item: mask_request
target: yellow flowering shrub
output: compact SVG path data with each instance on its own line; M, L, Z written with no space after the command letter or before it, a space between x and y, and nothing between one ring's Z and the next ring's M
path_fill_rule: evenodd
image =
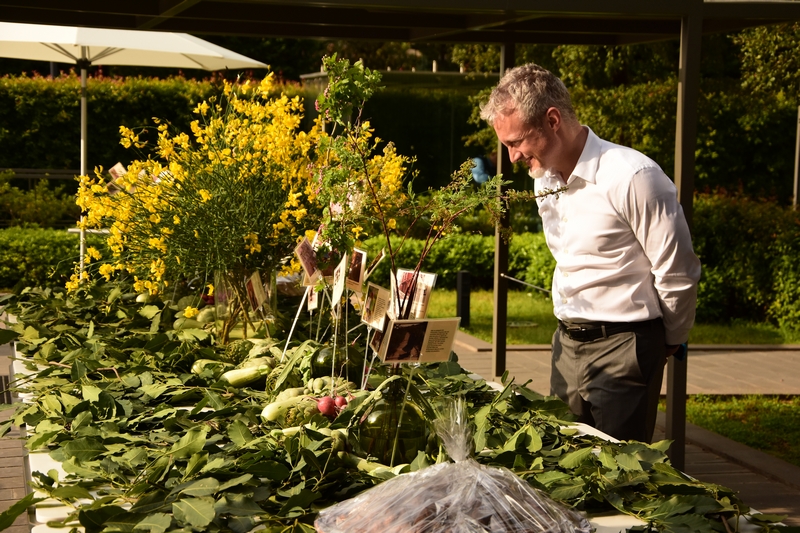
M212 282L214 272L224 272L242 284L255 271L273 271L285 262L307 229L317 229L321 212L317 202L318 182L314 174L314 151L322 134L318 123L307 133L300 129L303 109L301 99L277 95L272 73L259 83L225 84L223 96L197 104L190 132L171 132L169 126L155 118L155 141L145 141L147 132L120 127L122 145L139 149L152 146L150 155L130 162L125 174L109 182L99 169L94 177L81 176L77 202L84 212L84 228L109 228L108 242L113 254L98 270L107 279L120 270L134 275L136 290L157 293L176 280L198 276ZM82 275L76 272L70 287L77 287ZM91 259L100 259L90 252Z

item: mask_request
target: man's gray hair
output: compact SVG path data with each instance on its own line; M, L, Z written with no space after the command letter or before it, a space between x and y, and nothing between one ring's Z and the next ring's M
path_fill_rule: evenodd
M481 106L481 118L493 124L499 115L508 115L516 111L524 122L535 126L539 125L546 111L551 107L557 108L566 120L577 120L568 90L561 80L549 71L535 64L531 63L508 70L493 90L487 102Z

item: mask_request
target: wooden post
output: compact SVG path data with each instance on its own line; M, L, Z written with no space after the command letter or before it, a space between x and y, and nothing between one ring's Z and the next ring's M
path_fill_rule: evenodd
M508 227L510 223L510 216L507 211L499 222L495 234L494 296L493 339L493 378L498 381L506 370L507 297L508 285L507 279L503 275L508 274L508 258L509 244L503 240L501 233L501 227ZM501 79L507 69L513 68L515 63L515 43L503 43L501 48L500 75ZM497 155L497 174L511 174L512 167L507 149L498 140ZM499 191L502 195L505 191L505 187L501 186Z
M699 0L682 19L680 42L680 58L677 112L675 156L675 184L678 190L678 197L691 230L693 204L695 155L697 132L697 114L700 72L700 54L702 31L702 1ZM685 465L686 383L688 356L682 362L673 357L669 359L667 373L667 399L666 438L674 441L668 453L673 465L681 470Z
M796 148L794 172L793 191L793 198L792 202L793 210L797 210L800 175L800 106L798 106L797 132L796 133Z
M456 316L460 317L460 327L468 327L470 324L470 303L471 279L469 271L462 270L457 273L456 302Z

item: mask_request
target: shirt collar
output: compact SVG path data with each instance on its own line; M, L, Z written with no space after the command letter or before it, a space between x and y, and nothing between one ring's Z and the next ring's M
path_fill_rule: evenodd
M600 138L587 126L582 126L588 129L588 136L582 152L576 165L572 173L567 181L568 185L572 181L573 177L578 178L590 183L595 184L597 171L601 153L601 145Z

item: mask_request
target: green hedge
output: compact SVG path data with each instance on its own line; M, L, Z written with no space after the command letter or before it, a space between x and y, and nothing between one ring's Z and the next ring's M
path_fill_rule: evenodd
M0 77L0 168L79 169L80 162L80 78L73 74L53 79L38 76ZM471 110L467 94L457 91L410 89L386 89L371 99L365 111L380 138L393 141L401 154L416 158L412 170L419 171L418 191L449 182L449 176L468 157L482 155L480 149L466 149L461 138L475 129L466 122ZM189 123L197 117L191 112L196 103L220 93L221 84L214 81L202 81L173 78L162 80L146 78L101 78L88 78L87 116L87 167L90 171L96 166L111 167L118 161L126 163L140 155L119 145L119 125L135 128L153 126L152 116L164 119L183 131L189 131ZM305 128L309 129L315 116L314 105L316 91L295 85L280 87L289 96L300 95L304 99L306 111Z
M63 286L73 271L75 263L79 260L79 235L69 233L65 230L43 229L8 228L0 231L0 290L18 290L27 286ZM87 235L87 245L95 247L99 250L106 250L103 237L95 235Z
M703 81L698 108L698 136L697 140L695 190L705 192L717 190L740 191L749 195L775 198L785 206L789 203L793 194L790 177L793 171L797 112L798 102L780 95L776 97L760 96L741 88L737 81ZM573 99L579 119L602 138L640 150L659 163L668 175L673 176L677 97L677 82L673 80L597 90L573 90Z
M493 283L494 269L494 251L495 241L493 236L454 234L436 244L422 266L422 271L433 272L437 274L436 288L455 289L457 273L462 270L470 272L472 287L491 289ZM549 290L552 283L552 273L555 266L555 261L546 246L542 233L520 233L513 236L509 244L509 275L535 285ZM422 249L422 241L413 239L406 242L397 254L396 267L413 269L416 265ZM389 288L389 260L385 259L378 267L370 280ZM379 236L366 240L362 245L371 258L385 246L385 239ZM392 247L396 248L401 240L392 238Z

